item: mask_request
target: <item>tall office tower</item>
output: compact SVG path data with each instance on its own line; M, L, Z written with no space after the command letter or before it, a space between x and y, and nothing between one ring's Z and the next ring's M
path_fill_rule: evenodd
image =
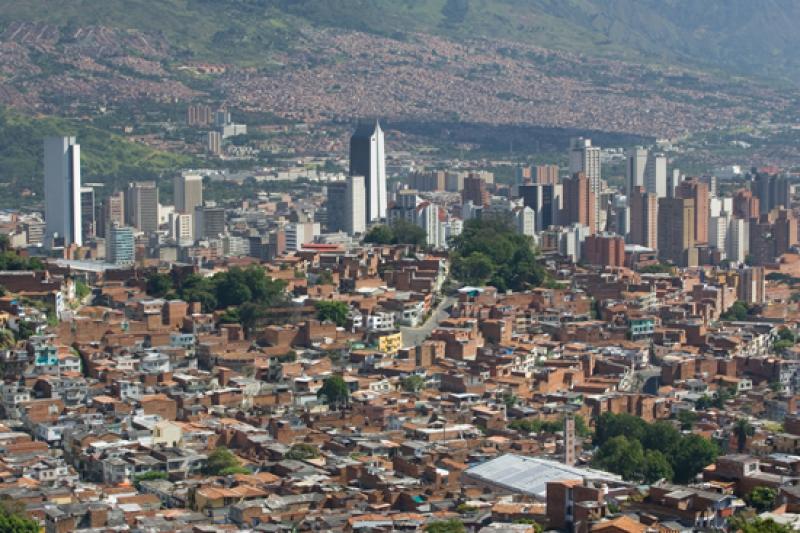
M157 231L159 226L159 193L155 182L149 181L147 182L140 182L130 183L126 192L125 199L126 204L125 208L126 224L135 228L145 233L151 233Z
M44 183L46 228L45 235L45 243L47 247L62 246L67 247L73 244L82 245L82 235L81 199L80 148L74 137L51 137L44 140Z
M765 271L763 267L744 267L738 270L739 276L739 282L737 288L737 299L745 302L749 304L762 304L766 302L766 297L765 292L766 288Z
M626 176L626 194L629 198L635 187L640 186L645 186L645 172L648 160L648 150L640 146L629 151L627 155Z
M719 217L723 212L729 215L733 212L733 199L730 197L711 197L709 201L709 217Z
M190 246L194 243L194 238L193 215L186 213L170 213L169 218L169 236L181 247Z
M194 240L203 240L212 238L216 238L226 233L225 210L221 207L215 205L210 204L202 206L196 206L193 217L194 235Z
M364 124L359 126L351 137L350 144L350 176L364 176L366 200L366 219L367 223L386 218L387 204L387 194L385 160L384 135L378 120L374 125Z
M623 196L617 196L611 204L608 219L608 225L607 230L627 238L630 232L631 209L628 204L629 199Z
M344 230L350 235L360 234L366 232L367 218L366 211L367 205L365 180L364 176L349 176L347 183L347 187L345 193L345 226Z
M701 182L705 183L708 187L710 197L713 198L718 196L718 180L717 176L713 175L703 175L698 178Z
M601 221L601 214L600 197L602 184L601 165L601 149L597 146L593 146L590 139L581 137L571 139L570 143L569 160L569 175L571 176L582 171L589 180L591 189L595 196L595 221Z
M692 178L682 182L677 188L676 193L676 198L690 199L694 200L694 244L708 244L709 197L709 192L708 185L697 178Z
M318 223L310 222L290 222L284 226L284 231L286 242L286 249L289 251L298 251L302 249L304 245L313 242L314 238L320 234L320 227Z
M731 218L727 211L723 211L716 216L711 216L709 223L709 245L719 251L721 260L727 257L728 239L730 232Z
M182 174L174 178L173 183L173 190L175 211L179 213L185 213L192 214L197 206L203 204L203 177L197 174Z
M122 226L115 222L110 227L106 245L107 247L107 261L117 265L126 265L135 263L135 242L133 228L126 226Z
M754 196L750 190L744 189L739 189L733 197L733 216L739 218L747 220L758 217L760 213L760 203L758 197Z
M95 192L93 187L81 187L80 192L81 215L82 241L87 242L96 236L97 229L95 215Z
M791 207L791 187L787 178L762 172L756 172L754 183L754 191L759 200L760 214L765 214L770 212L777 207Z
M667 157L663 154L654 154L650 153L647 158L644 179L645 188L647 192L655 194L659 198L667 197L668 182L667 163Z
M388 211L387 218L387 222L391 224L400 219L412 224L416 223L416 208L421 202L416 190L412 189L405 189L398 192L396 198L394 205Z
M658 200L658 243L659 259L666 261L670 261L679 266L697 266L697 252L694 239L694 225L695 217L694 200L689 198L663 198Z
M555 185L527 185L519 187L519 193L523 201L523 205L532 209L536 212L536 224L537 230L543 230L560 223L559 217L563 207L562 201L563 193L563 184Z
M348 181L339 181L330 183L326 186L327 192L327 200L326 204L327 218L327 222L326 231L332 233L342 231L347 231L346 226L346 215L347 211L346 206L346 197L348 186Z
M116 223L120 225L124 225L126 219L125 214L125 195L122 191L114 193L105 199L100 210L100 216L97 222L97 230L98 236L105 238L109 235L111 224Z
M547 185L554 185L559 183L559 165L548 164L550 165L537 165L532 168L532 180L534 184Z
M464 184L461 196L462 196L462 204L470 201L474 204L480 206L486 206L489 202L490 195L486 188L486 182L481 177L475 176L469 176L464 179Z
M646 192L642 186L635 188L632 192L630 203L630 218L629 241L632 244L637 244L654 250L658 248L658 199L655 194Z
M595 215L595 201L594 194L591 189L589 179L582 173L577 173L571 178L564 181L563 188L564 218L562 222L566 225L575 223L589 227L589 234L593 234L597 231Z
M207 151L214 155L220 155L222 152L222 134L217 131L209 131L207 134Z
M443 245L439 229L440 215L440 206L434 203L423 201L415 208L416 216L415 224L425 230L426 236L426 244L438 248Z
M667 190L667 197L674 198L676 189L685 178L685 177L680 171L680 169L674 168L671 173L668 173Z
M727 246L726 257L732 264L739 264L743 263L750 252L749 247L749 219L733 218L730 222L730 226L729 235L727 241Z

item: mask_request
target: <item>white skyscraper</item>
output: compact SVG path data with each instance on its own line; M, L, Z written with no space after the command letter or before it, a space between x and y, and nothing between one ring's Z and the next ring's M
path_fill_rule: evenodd
M601 182L602 178L601 171L601 151L600 147L592 145L591 139L581 137L577 138L572 138L570 142L569 159L569 172L571 176L579 172L583 172L589 180L590 186L595 195L595 221L599 222L605 218L605 213L601 215L600 202Z
M182 174L174 178L173 185L173 191L175 211L179 213L188 213L190 214L194 212L195 207L203 205L203 177L197 174Z
M345 231L350 235L362 233L366 232L366 204L365 177L358 175L353 175L348 178L347 185L345 192L345 213L344 221Z
M626 196L630 198L632 190L637 186L644 186L645 172L648 156L648 150L642 147L638 147L628 152L626 171Z
M746 257L749 253L749 223L745 219L733 218L730 222L730 229L727 241L727 258L733 263L743 263Z
M372 125L367 124L359 126L351 137L350 146L350 176L364 176L364 180L366 199L366 219L367 223L386 218L387 210L387 194L385 160L384 135L379 123L377 121Z
M722 259L726 258L729 247L728 244L728 239L730 232L731 217L728 213L723 211L718 215L710 217L708 233L709 237L709 245L719 251Z
M644 184L646 192L654 194L659 198L667 197L668 180L667 171L667 159L665 155L661 154L651 154L648 155L645 169Z
M46 227L45 234L45 244L51 247L61 245L66 247L72 244L82 245L81 195L80 148L74 137L51 137L44 140L44 182Z

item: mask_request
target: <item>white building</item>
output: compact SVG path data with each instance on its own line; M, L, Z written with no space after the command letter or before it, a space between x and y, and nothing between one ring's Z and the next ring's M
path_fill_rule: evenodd
M659 198L667 197L667 193L668 185L667 181L668 177L667 172L667 157L663 154L648 154L644 178L644 182L646 192L654 194Z
M708 231L709 237L709 245L720 251L721 258L725 259L728 249L728 238L730 231L731 218L725 211L716 216L711 216L709 220L709 227Z
M749 253L749 225L747 221L743 219L733 218L730 223L730 229L727 243L728 247L726 257L733 263L743 263L746 257Z
M648 150L640 146L629 151L627 155L626 176L626 194L629 198L634 187L640 186L644 187L645 183L645 170L648 158Z
M517 232L523 235L534 237L536 236L536 214L534 210L529 207L519 207L514 210L514 215Z
M191 246L194 242L194 236L193 232L194 228L193 223L193 215L188 213L173 213L170 215L169 226L169 236L180 246Z
M320 224L311 222L295 222L286 224L284 228L286 247L287 251L300 251L304 245L314 241L314 238L320 234Z
M437 204L428 202L421 202L416 209L417 214L416 219L416 224L426 231L426 243L430 246L438 248L443 246L439 229L440 217L440 208Z
M44 183L46 227L45 232L45 244L50 247L59 246L82 245L81 195L80 148L74 137L49 137L44 140Z
M364 176L358 175L353 175L348 178L347 185L345 192L345 209L346 213L344 219L345 226L344 230L350 235L360 234L366 232L367 214L366 189Z
M198 174L191 174L187 173L175 177L173 181L175 211L182 213L193 213L195 207L203 205L203 177Z

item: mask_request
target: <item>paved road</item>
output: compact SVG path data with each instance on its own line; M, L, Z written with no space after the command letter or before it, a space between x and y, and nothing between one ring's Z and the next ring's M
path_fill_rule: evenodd
M409 327L401 327L400 330L402 335L403 345L405 347L415 346L421 344L439 324L443 320L450 317L447 310L451 305L457 301L457 298L452 296L446 296L439 304L425 323L421 326L415 328Z

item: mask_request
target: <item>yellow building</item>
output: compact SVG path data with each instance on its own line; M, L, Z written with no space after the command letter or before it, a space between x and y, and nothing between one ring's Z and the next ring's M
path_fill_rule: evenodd
M396 354L402 346L402 336L400 332L383 335L377 338L377 347L379 351L389 354Z

